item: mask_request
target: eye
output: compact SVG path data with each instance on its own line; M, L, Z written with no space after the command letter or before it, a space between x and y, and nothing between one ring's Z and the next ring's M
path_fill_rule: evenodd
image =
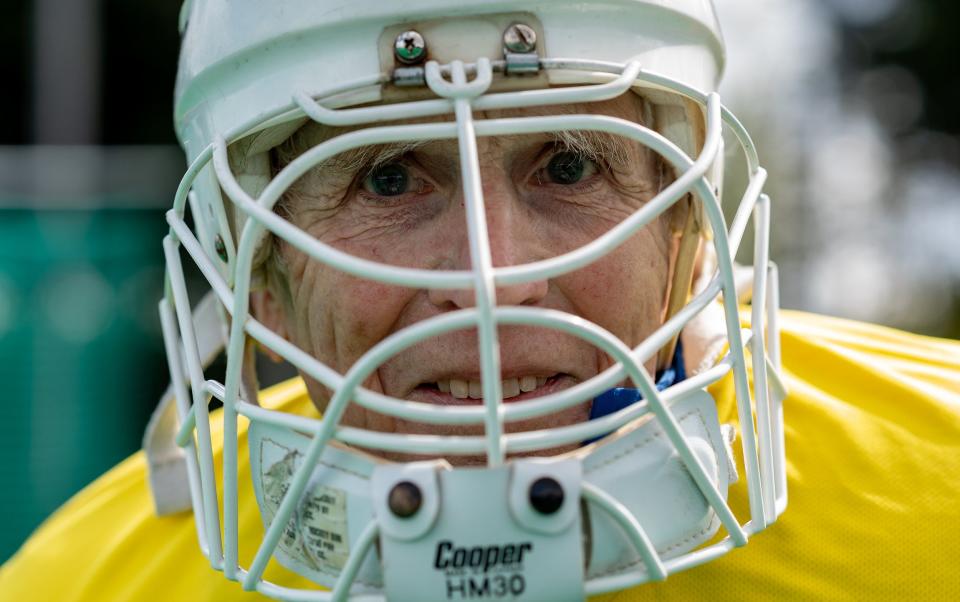
M551 183L568 186L575 184L596 172L596 166L593 161L575 152L564 151L556 154L552 157L546 166L545 171L547 178Z
M396 163L391 163L376 168L365 178L363 185L366 190L374 194L385 197L398 196L409 191L411 178L408 169L403 165Z

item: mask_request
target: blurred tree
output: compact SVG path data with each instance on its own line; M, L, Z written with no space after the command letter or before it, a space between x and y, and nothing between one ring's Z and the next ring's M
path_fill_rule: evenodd
M881 125L885 126L893 142L897 163L902 168L932 163L947 173L960 174L960 113L955 108L960 105L960 79L957 75L957 59L960 55L960 37L956 33L956 26L960 21L960 4L954 0L904 0L885 2L892 7L882 19L862 21L852 17L847 8L852 4L865 4L856 0L825 0L837 11L844 47L841 54L846 60L843 67L849 76L843 79L851 86L860 84L859 99L871 108ZM960 338L960 280L955 273L953 285L945 287L946 302L952 306L940 323L929 329L929 334ZM910 94L917 96L916 116L904 123L903 115L912 111ZM953 264L960 264L960 246L954 245ZM857 78L865 72L888 77ZM894 200L909 202L907 198L894 196Z
M960 20L960 4L953 0L910 0L899 2L887 16L878 22L862 24L845 19L841 21L846 46L844 55L852 60L851 68L857 70L892 64L901 66L913 74L922 85L925 100L922 113L917 126L956 135L960 133L960 114L955 110L960 103L960 80L957 76L957 58L960 54L960 38L956 34L956 27Z

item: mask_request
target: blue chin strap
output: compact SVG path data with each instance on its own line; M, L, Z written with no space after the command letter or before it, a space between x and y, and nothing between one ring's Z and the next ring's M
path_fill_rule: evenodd
M638 389L630 387L613 388L594 398L591 409L589 419L591 420L603 417L617 412L642 399L642 394ZM671 386L686 379L686 373L681 342L678 340L670 366L657 374L656 387L658 391L662 391ZM589 444L603 437L600 436L583 442Z

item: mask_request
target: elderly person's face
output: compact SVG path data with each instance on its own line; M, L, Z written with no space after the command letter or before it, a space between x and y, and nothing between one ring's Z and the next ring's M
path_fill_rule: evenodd
M553 257L581 246L601 235L649 201L668 179L654 154L637 143L606 135L561 136L547 134L477 138L493 266L515 265ZM378 148L341 157L315 168L292 188L284 199L282 210L293 224L325 243L356 256L386 264L431 269L470 270L471 263L457 143L453 140L428 142L414 146ZM418 290L375 282L338 271L281 242L275 249L268 292L254 298L254 308L262 321L342 374L376 343L398 330L445 312L475 306L473 290ZM580 316L605 328L633 348L660 325L675 246L671 223L679 220L668 211L613 252L589 266L560 277L497 289L497 303L505 305L549 308ZM446 405L481 403L477 332L468 329L425 341L390 359L363 386L399 398ZM566 389L601 372L612 363L606 354L575 337L539 327L505 325L498 330L504 395L506 403ZM444 427L413 423L374 413L351 403L343 422L385 432L478 433L482 427ZM600 113L640 122L641 102L630 94L606 103L488 113L477 118L560 113ZM508 425L507 431L530 430L585 420L589 413L589 401L560 413ZM277 152L281 162L344 130L310 125ZM330 391L308 377L309 393L321 411L330 397Z

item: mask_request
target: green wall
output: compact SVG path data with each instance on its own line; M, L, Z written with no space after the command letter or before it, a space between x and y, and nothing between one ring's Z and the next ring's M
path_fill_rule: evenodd
M0 214L0 380L3 384L0 406L0 483L0 511L4 518L0 538L0 563L11 555L40 522L79 489L138 448L145 422L168 380L156 312L162 281L161 239L166 229L162 211L154 209L109 209L57 210L1 209Z

